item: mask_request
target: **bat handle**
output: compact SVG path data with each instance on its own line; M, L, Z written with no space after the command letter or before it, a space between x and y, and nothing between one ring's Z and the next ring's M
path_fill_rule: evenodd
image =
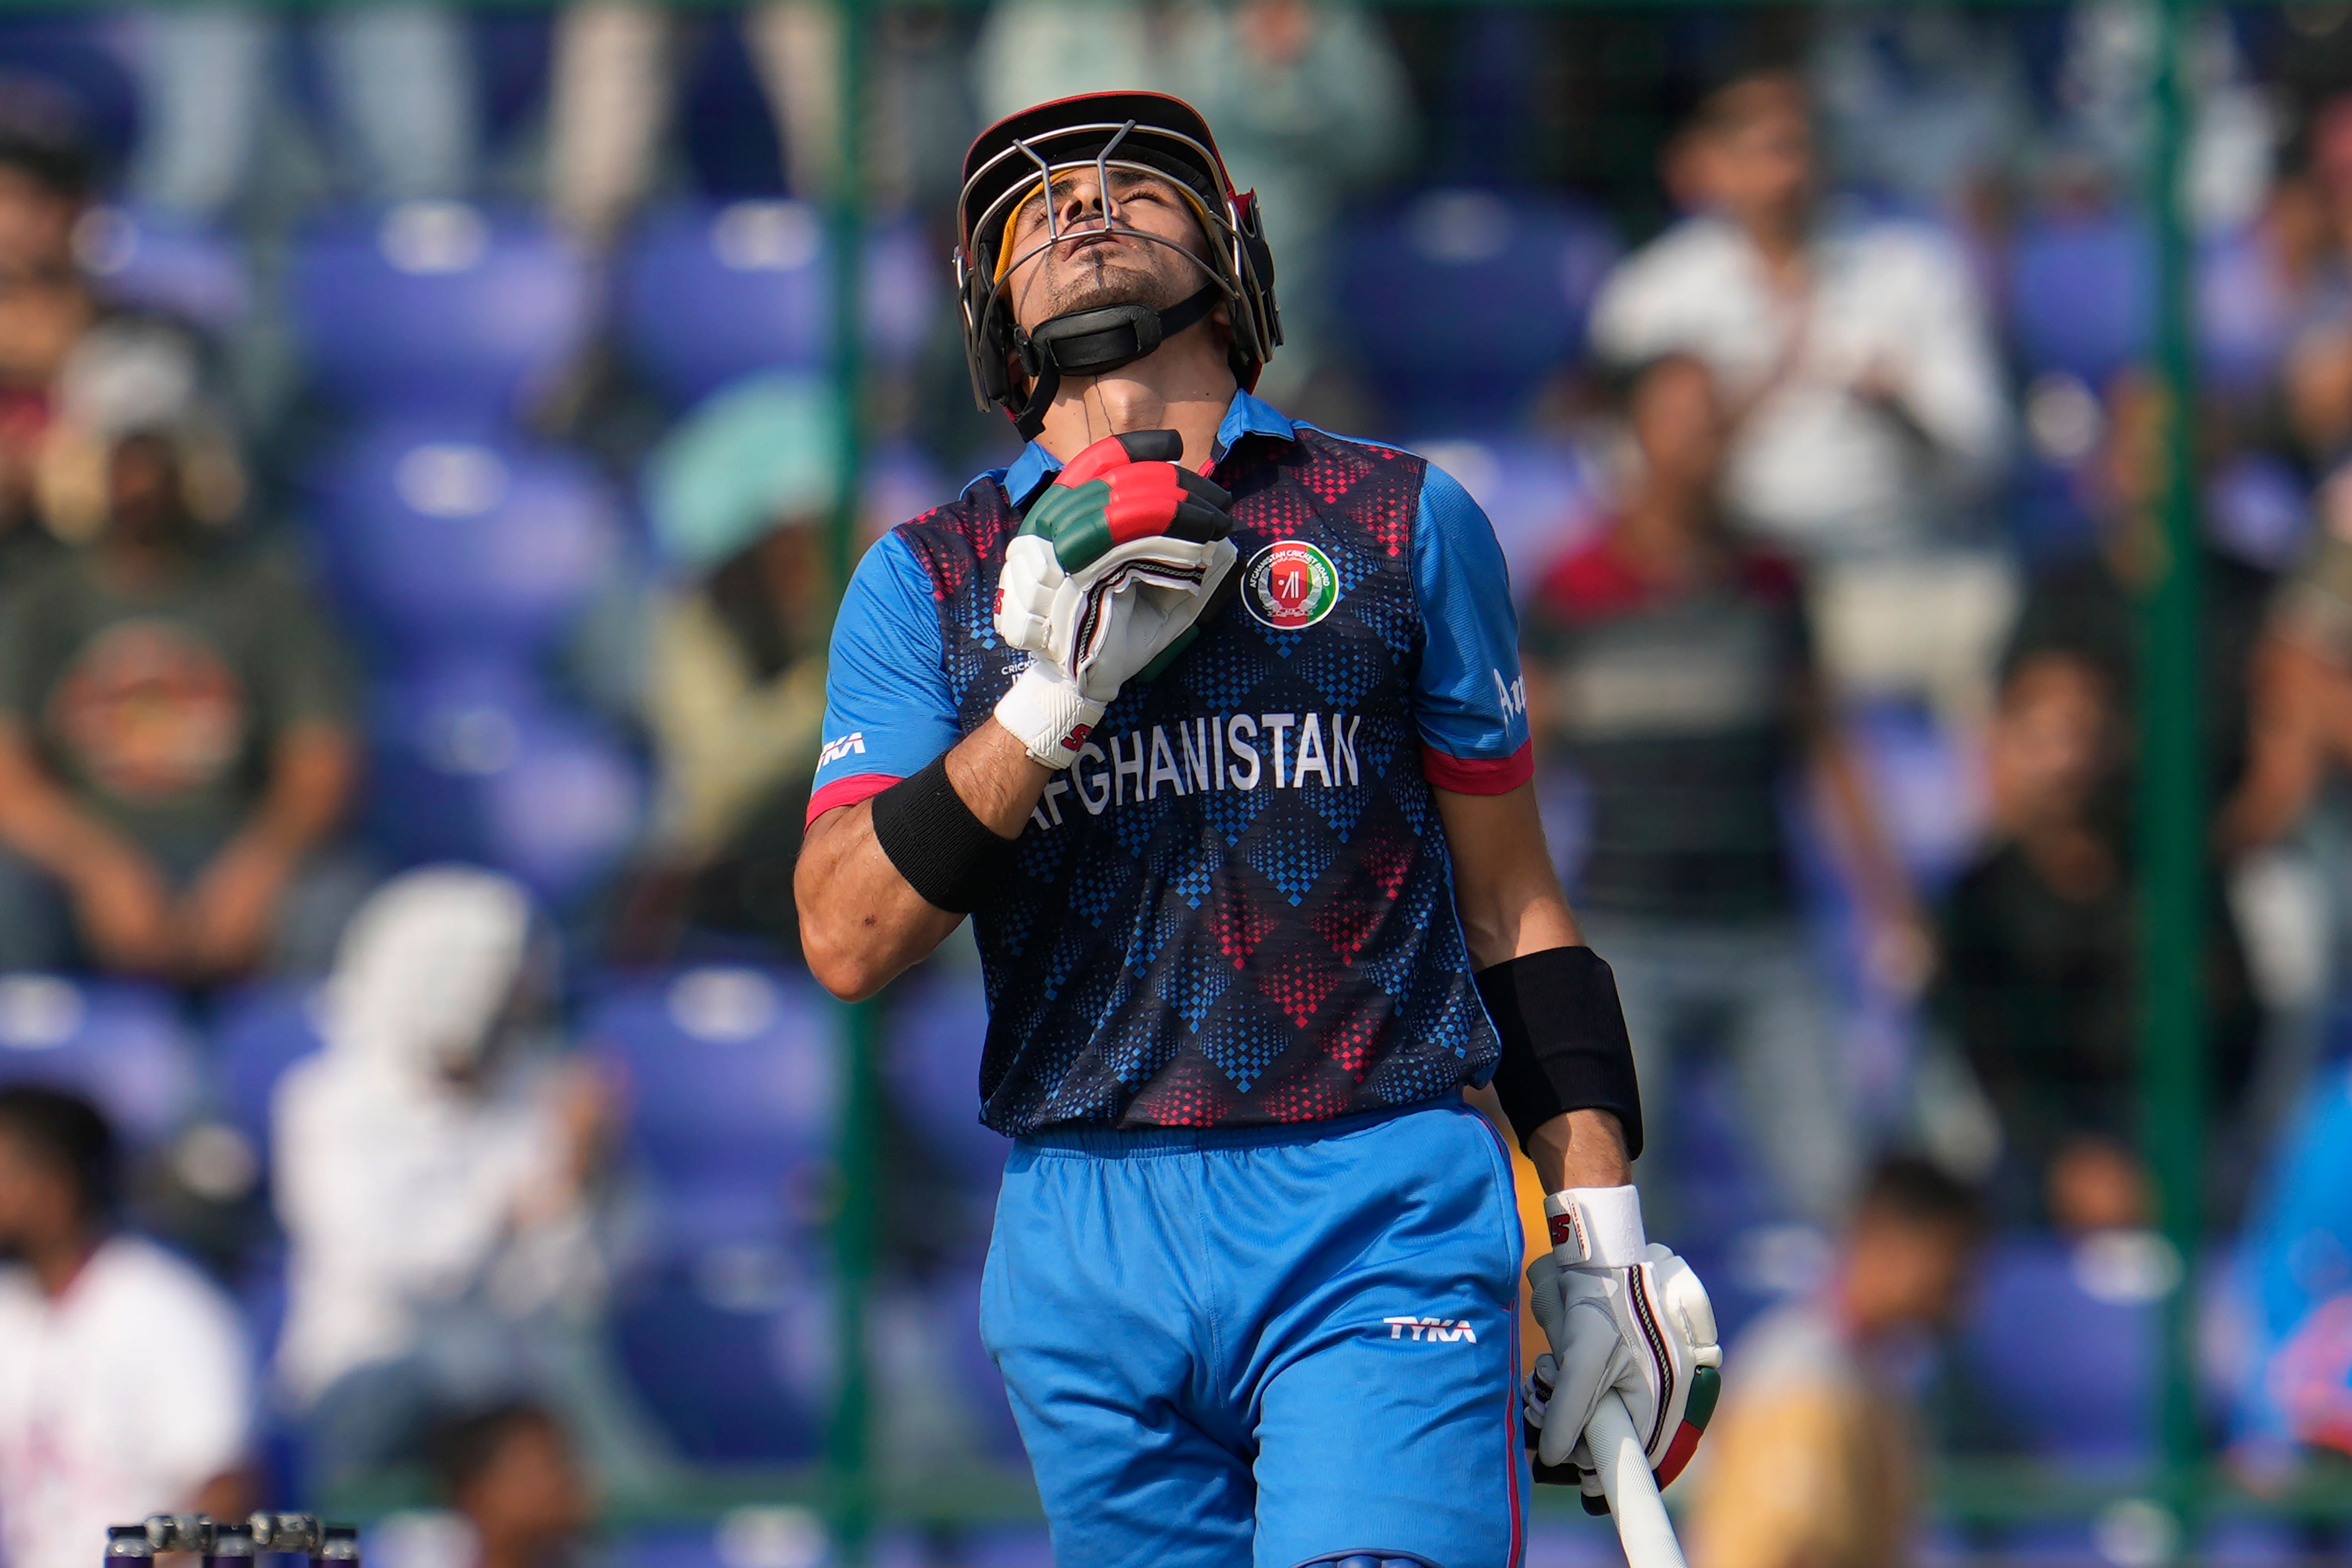
M1586 1434L1630 1568L1685 1568L1685 1559L1647 1461L1646 1453L1621 1396L1612 1391L1604 1395L1587 1426Z

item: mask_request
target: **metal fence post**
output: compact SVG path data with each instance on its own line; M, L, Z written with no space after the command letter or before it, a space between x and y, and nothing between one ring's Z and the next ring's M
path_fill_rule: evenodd
M826 1443L835 1562L852 1568L866 1562L876 1507L871 1387L866 1333L879 1208L878 1091L875 1056L879 1036L879 1004L871 1000L841 1009L841 1118L836 1143L837 1176L834 1239L838 1383ZM862 468L863 282L865 221L864 114L873 15L868 0L835 0L839 31L839 116L830 230L834 372L841 406L840 492L829 539L832 579L836 592L845 588L857 554Z
M2161 1430L2167 1501L2179 1527L2176 1555L2192 1550L2201 1445L2195 1375L2195 1269L2203 1216L2201 1098L2206 1040L2201 972L2208 870L2201 734L2201 550L2196 444L2195 240L2184 175L2191 115L2189 62L2194 17L2188 0L2152 0L2158 34L2151 203L2158 238L2158 369L2165 387L2167 472L2143 612L2145 644L2139 689L2139 767L2145 1146L2152 1167L2163 1231L2179 1254L2182 1273L2163 1308Z

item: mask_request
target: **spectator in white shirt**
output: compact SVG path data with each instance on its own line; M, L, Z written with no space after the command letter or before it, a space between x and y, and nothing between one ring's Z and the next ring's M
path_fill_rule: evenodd
M253 1393L248 1349L234 1305L192 1266L152 1244L110 1228L114 1139L102 1115L84 1100L44 1089L0 1088L0 1557L12 1568L84 1568L103 1554L106 1526L170 1511L241 1518L254 1501L247 1471Z
M1958 247L1923 224L1865 219L1820 204L1810 100L1797 76L1759 69L1713 91L1668 153L1667 182L1691 214L1622 264L1598 296L1590 333L1597 353L1623 370L1679 351L1706 361L1733 401L1738 435L1727 469L1725 504L1735 523L1811 567L1828 672L1845 689L1906 691L1962 704L1979 695L2014 595L2005 560L1966 537L1969 506L2001 471L2011 421L1979 291Z
M272 1106L277 1204L289 1243L289 1312L276 1368L287 1395L305 1414L313 1480L331 1491L388 1462L414 1458L427 1427L448 1409L526 1392L558 1402L597 1460L644 1470L595 1357L605 1284L589 1201L610 1126L611 1095L596 1075L524 1047L535 984L530 899L518 884L488 872L446 866L408 873L382 888L348 927L328 990L324 1051L288 1071Z

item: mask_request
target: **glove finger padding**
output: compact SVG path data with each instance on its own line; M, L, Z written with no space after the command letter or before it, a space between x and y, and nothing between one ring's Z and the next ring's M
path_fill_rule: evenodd
M1160 538L1120 547L1085 571L1068 576L1059 591L1047 633L1047 653L1071 672L1089 698L1108 703L1128 680L1162 666L1194 634L1203 616L1231 595L1222 591L1233 577L1237 557L1232 543L1222 539L1202 543Z
M1048 540L1039 536L1019 536L1007 543L1005 565L1000 574L992 620L999 637L1010 647L1037 653L1045 651L1058 593L1067 579Z
M1548 1253L1528 1266L1532 1307L1555 1351L1540 1360L1530 1385L1540 1385L1541 1407L1530 1397L1528 1421L1538 1479L1580 1482L1589 1509L1604 1510L1582 1434L1600 1398L1612 1390L1624 1399L1660 1487L1670 1484L1687 1464L1711 1416L1720 1385L1720 1352L1711 1304L1694 1271L1667 1248L1652 1244L1643 1263L1631 1267L1559 1266Z

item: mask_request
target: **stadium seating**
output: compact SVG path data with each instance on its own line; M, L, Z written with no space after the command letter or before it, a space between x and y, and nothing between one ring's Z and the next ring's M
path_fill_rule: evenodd
M496 440L450 439L433 430L401 422L363 432L326 465L315 522L318 553L335 596L394 662L411 668L424 664L540 657L559 638L586 601L614 578L626 544L617 504L586 463L566 453Z
M44 7L10 13L0 26L0 100L9 104L10 124L26 127L71 127L85 135L110 163L130 152L140 126L140 88L132 57L121 36L121 14Z
M1976 796L1979 772L1958 740L1937 725L1933 715L1914 703L1881 701L1850 708L1845 718L1846 739L1865 771L1882 826L1894 849L1920 884L1932 890L1945 885L1963 869L1977 845L1985 806Z
M635 363L661 394L684 408L744 374L765 370L822 371L829 361L831 324L824 214L810 204L784 200L678 204L653 214L639 225L620 262L614 298L619 335ZM887 357L904 360L920 349L937 312L940 259L926 250L919 229L898 225L868 236L864 308L868 343Z
M152 1146L180 1127L199 1106L203 1088L194 1045L168 997L154 988L125 983L20 973L0 976L0 1083L36 1083L84 1094L106 1113L121 1134L134 1145Z
M522 670L492 664L439 666L387 681L374 695L366 826L371 841L404 864L451 859L483 863L518 877L559 909L596 886L616 866L635 838L647 789L641 762L597 723L558 707Z
M242 249L227 236L168 214L121 207L100 207L87 215L77 234L77 252L106 297L112 302L164 312L212 331L222 331L243 320L252 303L250 280Z
M2157 260L2152 230L2141 217L2126 214L2047 215L2024 223L2012 239L2008 256L2009 336L2028 375L2053 370L2075 374L2095 388L2150 352ZM2284 356L2293 322L2271 259L2254 233L2232 232L2209 237L2199 246L2196 293L2200 374L2223 392L2248 392L2267 385Z
M627 1088L632 1152L647 1178L658 1216L662 1250L692 1260L715 1248L777 1245L805 1237L823 1207L837 1102L837 1019L806 977L740 967L710 967L609 981L585 1011L580 1038L614 1067Z
M2095 388L2144 354L2154 296L2154 251L2146 227L2127 215L2044 217L2021 226L2011 244L2009 258L2010 332L2028 372L2058 370L2074 373Z
M493 427L544 391L585 342L591 325L591 281L585 257L548 222L525 213L450 202L415 202L347 211L320 221L299 238L290 261L290 308L317 388L346 409L382 413L427 413L446 424Z
M1464 187L1432 191L1346 226L1336 241L1336 302L1362 367L1395 428L1444 434L1509 428L1545 381L1572 362L1581 347L1589 303L1621 247L1607 220L1564 199Z
M224 1000L211 1028L212 1069L218 1109L266 1161L271 1145L269 1118L277 1082L293 1063L322 1048L318 1014L320 987L314 982L259 982Z
M2156 1427L2156 1345L2162 1296L2178 1281L2179 1263L2161 1239L2146 1233L2114 1232L2071 1243L2042 1238L2010 1238L1994 1246L1986 1258L1965 1343L1969 1367L1979 1385L2032 1448L2047 1458L2108 1467L2146 1456Z
M1407 445L1456 479L1488 516L1505 556L1515 598L1524 606L1555 560L1584 541L1603 519L1603 487L1581 452L1565 440L1517 437L1485 439L1435 435Z
M977 1084L988 1013L979 975L973 971L926 973L901 985L892 993L882 1071L893 1108L920 1139L927 1153L961 1176L992 1192L1000 1178L1010 1145L1007 1139L980 1124Z
M785 1249L745 1247L713 1249L654 1271L624 1290L615 1301L615 1336L622 1364L640 1397L684 1457L702 1462L782 1462L808 1459L820 1453L834 1378L833 1300L813 1266Z

